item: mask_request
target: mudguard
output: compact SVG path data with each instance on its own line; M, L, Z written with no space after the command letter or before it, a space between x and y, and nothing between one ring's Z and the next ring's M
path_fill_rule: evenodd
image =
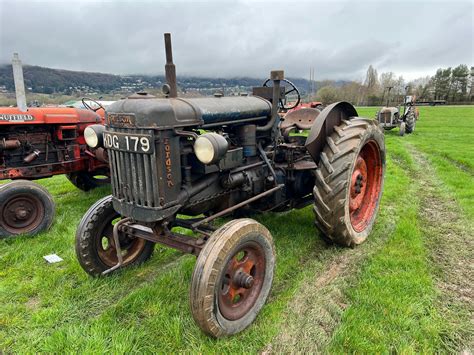
M320 158L320 154L326 143L326 137L333 133L334 127L340 125L343 119L347 120L355 116L358 116L357 112L353 105L347 102L336 102L326 107L316 118L312 126L305 144L306 149L316 163L318 163Z

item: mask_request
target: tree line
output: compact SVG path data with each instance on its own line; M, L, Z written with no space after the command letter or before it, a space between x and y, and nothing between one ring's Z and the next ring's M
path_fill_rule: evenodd
M417 101L426 101L445 100L451 103L472 103L474 100L474 67L469 68L464 63L456 67L441 68L436 71L435 75L423 77L407 82L402 76L398 76L391 72L386 72L379 75L374 67L370 65L367 71L364 82L353 81L338 85L331 81L324 81L314 97L309 99L320 101L326 104L342 100L351 102L357 105L384 105L388 102L394 105L402 102L405 94L416 95Z

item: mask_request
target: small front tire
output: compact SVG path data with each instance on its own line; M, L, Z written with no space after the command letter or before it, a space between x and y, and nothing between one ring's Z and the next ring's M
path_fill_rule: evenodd
M400 125L399 132L399 136L404 136L404 135L406 132L406 124L405 122L401 122Z
M190 294L190 305L192 314L199 327L207 334L216 338L230 335L240 332L252 323L265 303L271 288L273 277L275 261L275 249L270 232L261 224L251 219L236 219L227 223L214 232L200 253L193 272Z
M76 232L76 254L81 267L90 275L96 277L101 276L103 272L118 264L118 260L113 238L113 225L120 219L120 215L114 210L112 203L112 196L106 196L94 204L85 214L80 223ZM154 243L140 238L129 238L127 235L121 234L119 236L120 246L123 252L123 267L141 264L150 258L153 252L154 247Z

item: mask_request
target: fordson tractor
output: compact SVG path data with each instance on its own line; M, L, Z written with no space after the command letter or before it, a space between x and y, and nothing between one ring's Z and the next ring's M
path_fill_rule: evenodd
M271 85L254 88L251 96L191 98L177 98L175 70L172 60L170 34L165 34L167 84L163 88L168 97L158 98L146 94L138 95L116 102L107 108L105 126L95 125L90 127L96 134L86 138L91 148L105 147L108 153L111 172L112 194L96 202L83 217L76 232L76 254L83 269L92 276L108 275L122 268L141 263L150 258L155 242L197 256L190 289L190 310L197 324L206 333L214 337L230 335L241 331L252 323L268 297L273 279L276 254L270 231L252 218L237 218L254 213L270 211L279 212L312 205L315 213L314 222L326 240L344 246L352 247L365 241L372 229L382 193L385 167L384 136L376 121L357 117L356 109L347 102L334 103L321 111L313 109L313 115L298 116L298 110L281 118L278 107L289 89L282 70L272 71L270 75ZM227 222L218 227L211 223L224 216L237 217ZM294 133L301 129L309 129L308 136ZM183 228L193 232L184 234Z
M419 114L415 104L415 96L406 95L404 100L403 109L403 113L400 117L400 107L390 107L390 92L393 87L387 87L387 101L386 106L381 108L381 110L377 112L376 117L381 127L385 130L390 130L396 127L399 127L399 135L402 136L406 133L412 133L415 129L416 122L418 118ZM405 89L408 95L408 85Z
M18 107L0 107L0 180L14 180L0 186L0 239L20 234L28 234L32 235L49 228L53 221L55 210L55 206L52 197L46 189L30 180L65 174L74 185L83 190L88 190L108 182L108 166L104 149L91 150L85 143L84 133L89 125L103 122L104 110L100 105L95 108L90 107L90 101L82 100L88 109L79 109L63 107L53 107L27 108L21 64L16 54L13 61L13 67Z

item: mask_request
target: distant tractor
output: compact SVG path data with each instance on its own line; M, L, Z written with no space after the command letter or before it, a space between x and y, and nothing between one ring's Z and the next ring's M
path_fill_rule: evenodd
M92 149L87 146L84 137L90 124L102 124L105 110L97 102L94 109L83 99L86 109L59 107L26 107L26 101L21 63L15 54L13 64L18 107L0 107L0 180L14 180L0 186L0 238L23 234L33 235L49 228L53 222L55 207L52 197L49 192L40 185L30 181L63 173L79 189L86 191L109 182L109 170L104 148Z
M385 151L384 136L376 121L357 117L357 110L348 102L333 103L321 111L311 107L294 111L282 118L280 114L287 93L298 91L294 85L285 80L283 70L272 71L266 85L254 88L252 96L192 98L177 98L175 66L172 62L170 34L165 34L167 84L163 87L166 99L144 94L115 102L107 108L105 126L95 125L90 127L96 134L86 137L91 148L106 147L111 169L112 194L96 202L83 217L76 232L76 254L82 269L96 278L147 261L157 243L197 256L190 289L190 308L195 321L204 332L214 337L220 337L240 332L253 322L269 295L273 279L276 256L272 235L265 226L251 218L231 219L218 228L212 224L218 217L254 214L267 211L279 212L312 205L316 217L308 223L317 225L326 240L343 246L353 247L365 241L372 230L382 194L385 168ZM301 129L309 129L308 136L294 134Z
M387 87L387 105L377 112L376 118L383 129L388 130L399 127L399 135L402 136L406 133L412 133L415 129L416 124L419 114L415 104L415 96L407 95L405 96L403 106L403 113L400 117L400 106L396 107L390 106L390 93L393 87ZM408 94L408 87L406 87L406 91Z

